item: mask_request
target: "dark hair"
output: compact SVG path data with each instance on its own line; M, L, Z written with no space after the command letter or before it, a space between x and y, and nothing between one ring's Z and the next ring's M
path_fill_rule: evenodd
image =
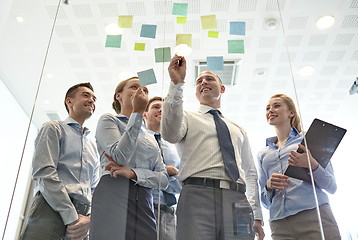
M64 102L65 106L66 109L69 114L69 110L68 107L66 103L66 99L69 98L67 97L74 98L77 92L79 87L84 87L88 88L94 92L94 90L92 86L89 82L85 82L87 83L80 83L75 85L68 89L68 91L66 93Z
M291 98L284 94L276 94L272 96L271 99L274 98L281 98L287 106L289 111L293 112L294 114L294 116L292 117L290 122L291 126L292 128L292 126L296 128L298 132L299 132L303 131L301 130L300 119L297 113L294 102L293 101Z
M147 105L145 109L145 112L148 112L150 104L155 101L163 101L163 98L161 97L156 96L154 97L153 97L149 100Z
M121 107L120 102L116 99L116 95L117 93L121 93L128 82L133 79L138 79L138 77L134 76L132 77L131 77L121 81L117 86L115 90L114 96L113 98L114 100L112 104L112 107L118 115L121 111Z

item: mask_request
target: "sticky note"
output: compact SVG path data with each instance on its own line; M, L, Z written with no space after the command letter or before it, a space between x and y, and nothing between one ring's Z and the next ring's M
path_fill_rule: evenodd
M188 4L189 3L173 3L172 15L174 15L187 16Z
M151 25L143 24L141 30L140 37L153 38L155 38L156 35L157 25Z
M221 56L209 57L208 55L207 60L207 69L209 70L213 70L213 71L217 70L221 71L219 70L224 70L224 64L223 57Z
M233 35L240 35L245 36L246 23L244 22L230 22L230 34Z
M121 43L122 35L107 35L106 40L106 42L105 47L120 48L121 48Z
M149 70L142 71L137 73L140 83L141 86L146 86L152 84L157 83L155 74L153 69L147 69Z
M120 15L122 16L118 16L118 26L121 28L132 28L133 18L133 16L131 15Z
M176 34L176 46L180 44L186 44L190 47L192 47L192 34Z
M163 48L156 48L155 51L155 60L156 64L158 62L170 62L171 60L171 54L170 47L167 47Z
M141 51L145 51L145 43L135 43L134 50Z
M244 40L228 40L228 53L244 53Z
M217 27L216 15L208 15L206 16L201 16L201 19L202 29L216 29Z
M208 31L208 37L213 38L218 38L219 32L217 31Z
M183 24L187 23L187 17L177 17L177 23L179 24Z

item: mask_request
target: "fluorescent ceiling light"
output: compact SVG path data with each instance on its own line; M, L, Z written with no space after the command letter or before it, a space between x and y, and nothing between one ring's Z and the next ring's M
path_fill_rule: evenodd
M301 67L298 71L299 75L304 77L311 76L314 72L315 71L314 67L313 67L309 65Z
M118 24L116 23L111 23L107 25L106 24L105 30L108 36L109 35L119 35L123 33L123 29L118 27Z
M332 16L330 16L326 15L328 16L323 16L318 18L316 22L316 26L317 28L322 30L325 29L330 28L334 23L335 22L335 18Z

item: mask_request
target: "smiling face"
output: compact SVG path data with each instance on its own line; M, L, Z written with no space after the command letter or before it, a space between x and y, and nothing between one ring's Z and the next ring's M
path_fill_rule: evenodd
M162 108L162 101L160 100L154 100L149 104L148 109L145 113L144 111L144 116L146 123L147 128L151 130L156 132L157 131L160 129L160 125Z
M69 110L69 115L74 119L80 122L79 118L84 120L88 118L92 115L95 110L95 104L96 98L92 90L86 87L78 87L77 91L74 96L75 97L67 97L66 102L67 105Z
M293 112L289 110L288 105L281 98L277 97L270 99L266 107L266 117L267 121L270 125L279 126L291 126L291 119L294 115L294 113Z
M201 73L200 72L199 76L196 81L196 96L200 103L201 104L210 106L214 108L219 108L220 104L221 94L225 92L225 88L222 84L221 81L218 76L214 73L210 71L205 71Z

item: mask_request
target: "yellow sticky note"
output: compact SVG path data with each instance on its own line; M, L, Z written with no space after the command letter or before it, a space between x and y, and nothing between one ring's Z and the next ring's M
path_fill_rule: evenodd
M131 15L121 15L123 16L118 16L118 26L121 28L132 28L133 18L133 16Z
M176 34L176 46L180 44L187 44L191 49L192 45L192 34Z
M183 24L187 23L187 17L177 17L177 23L179 24Z
M216 15L208 15L204 16L201 16L202 29L216 29L217 27Z
M135 43L134 50L141 51L145 51L145 43Z
M218 38L219 32L217 31L208 31L208 37L213 38Z

